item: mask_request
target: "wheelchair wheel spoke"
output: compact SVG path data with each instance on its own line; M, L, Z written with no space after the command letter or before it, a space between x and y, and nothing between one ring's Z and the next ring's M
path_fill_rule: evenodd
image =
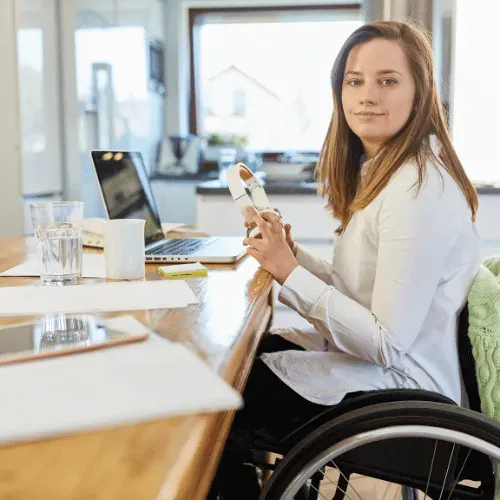
M450 467L455 447L455 442L452 447L452 448L449 459L445 475L439 498L438 500L441 500L444 490L446 482Z
M327 472L320 471L323 475L323 477L327 479L333 486L337 486L337 483L336 483L330 479L326 473Z
M346 495L350 500L350 498L346 491L345 491L336 483L330 479L326 473L327 472L319 471L322 473L324 478L325 478L334 486L340 491ZM343 473L336 467L339 471L342 476L347 480L349 487L349 479L345 477ZM356 493L357 494L356 490L351 486L351 487ZM362 500L361 497L357 496Z
M467 461L470 455L472 450L470 449L469 449L459 472L451 490L446 500L450 500L453 493L460 480L461 475L463 471Z
M319 489L314 486L311 481L309 486L316 491L321 498L325 500L330 500L322 494ZM353 500L347 495L347 493L342 490L341 491L346 494L349 500Z
M351 487L354 492L360 500L363 500L359 494L356 490L352 485L350 485L350 482L349 478L341 471L340 467L336 464L334 460L331 460L330 463L332 463L334 466L339 472L339 473L347 482Z
M437 448L438 441L436 439L435 444L433 454L430 467L427 484L426 487L424 500L427 500L428 496L428 490L430 482L433 469L434 462Z

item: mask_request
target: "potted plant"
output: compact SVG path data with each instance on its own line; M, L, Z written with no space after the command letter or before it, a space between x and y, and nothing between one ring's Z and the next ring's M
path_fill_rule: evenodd
M237 157L239 160L243 159L245 152L245 146L247 145L248 141L246 137L235 134L230 134L212 133L206 137L206 146L204 149L204 158L209 161L218 161L220 154L220 150L228 148L235 149L237 153Z

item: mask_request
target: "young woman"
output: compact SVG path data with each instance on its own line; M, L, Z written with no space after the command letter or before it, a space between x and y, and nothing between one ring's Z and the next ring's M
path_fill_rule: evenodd
M389 21L370 23L356 30L347 40L336 59L331 76L334 111L318 164L318 186L333 216L340 221L332 263L316 258L292 240L289 225L283 231L276 216L254 214L254 221L261 229L263 239L245 239L249 252L282 286L279 299L310 322L310 330L287 329L265 336L244 393L245 407L238 413L213 487L227 500L259 497L256 470L244 465L252 434L257 428L276 435L287 432L354 392L394 388L414 388L440 392L461 403L461 388L457 344L457 317L467 298L470 283L479 267L479 240L474 223L478 197L451 144L436 88L431 47L425 35L406 23Z

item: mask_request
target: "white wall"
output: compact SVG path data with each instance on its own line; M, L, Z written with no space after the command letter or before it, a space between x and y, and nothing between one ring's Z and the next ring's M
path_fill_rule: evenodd
M2 61L2 76L0 80L0 151L1 155L0 172L0 235L22 235L24 231L23 206L21 198L22 194L22 183L20 129L19 119L20 115L18 89L17 36L16 0L1 0L0 5L0 18L2 22L2 28L0 32L0 61Z
M189 42L188 9L193 8L213 7L278 6L321 4L328 5L337 4L357 4L358 0L316 0L312 2L308 0L262 0L167 0L166 41L166 133L170 135L185 134L189 131Z

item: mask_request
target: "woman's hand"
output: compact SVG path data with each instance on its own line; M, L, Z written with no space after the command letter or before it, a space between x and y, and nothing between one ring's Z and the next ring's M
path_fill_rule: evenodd
M253 256L265 270L272 274L276 281L281 285L283 284L294 269L299 266L285 233L277 216L270 213L259 214L254 208L247 208L248 214L253 214L252 220L259 228L263 238L245 238L243 244L248 246L247 250L247 254Z
M298 245L293 239L291 232L291 225L287 223L284 226L286 240L295 257L297 256L298 246ZM247 230L250 226L250 225L245 219L244 224L244 226ZM252 213L255 212L254 210Z

